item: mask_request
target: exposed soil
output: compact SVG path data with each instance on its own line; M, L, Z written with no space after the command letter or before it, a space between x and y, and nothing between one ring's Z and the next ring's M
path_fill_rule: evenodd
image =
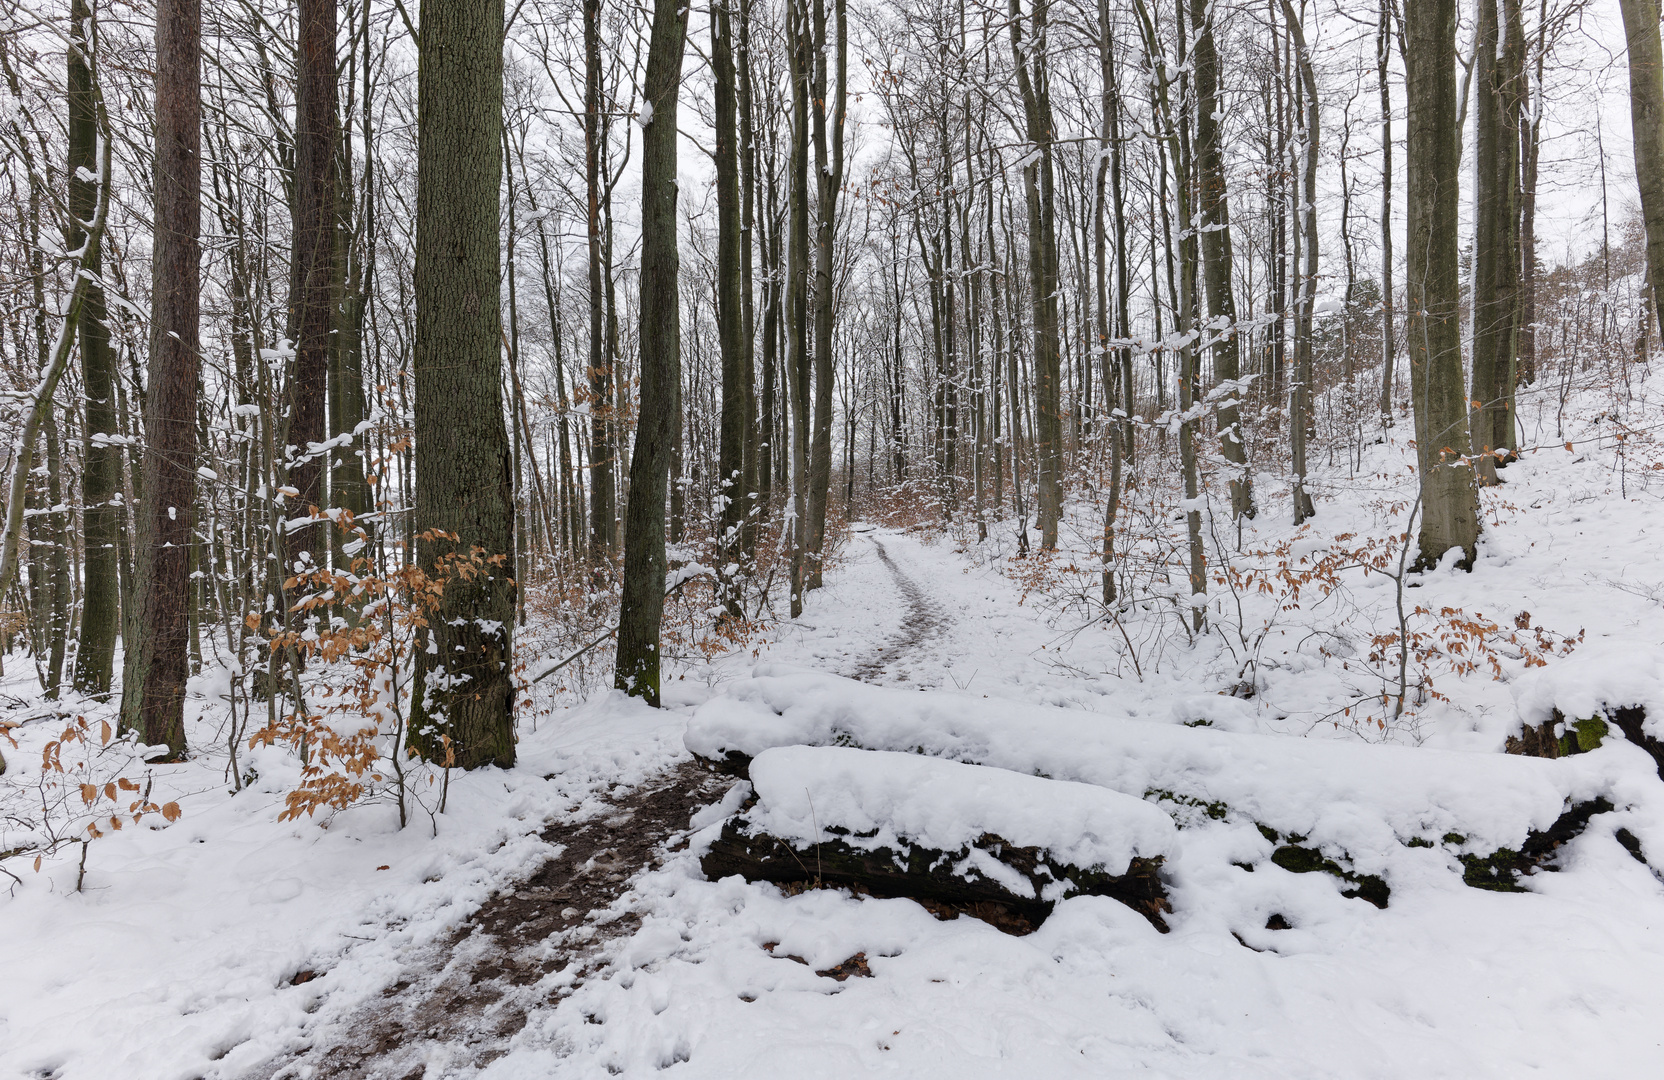
M851 673L849 677L866 682L881 682L890 674L890 667L910 656L923 642L942 633L947 621L941 609L889 556L882 543L872 539L879 558L894 579L898 592L907 605L907 611L897 635ZM896 673L905 679L907 672Z
M317 1044L271 1062L250 1076L280 1080L305 1075L314 1080L419 1080L436 1045L446 1046L455 1058L479 1067L504 1054L513 1035L525 1026L529 1011L553 1005L602 968L601 945L636 930L639 916L609 910L637 874L659 866L672 844L684 842L690 817L697 809L720 798L732 781L691 760L638 787L612 796L602 811L581 822L549 825L540 835L563 849L523 882L489 900L422 964L415 965L376 1002L335 1030L350 1033L350 1042ZM574 978L553 989L538 988L544 977L576 965ZM296 973L296 983L317 977L310 971Z
M689 819L698 808L720 799L732 780L699 761L689 761L638 787L610 797L604 810L581 822L552 824L540 835L562 850L527 879L490 899L456 933L381 994L383 999L330 1031L349 1034L350 1042L321 1041L270 1062L247 1077L256 1080L419 1080L434 1049L446 1047L457 1061L480 1067L503 1055L532 1010L550 1007L603 968L602 945L637 929L639 916L610 910L638 873L659 867L669 846L685 840ZM907 671L891 671L926 641L943 633L946 620L940 608L890 557L881 543L872 541L908 608L898 634L852 673L854 678L874 682L906 678ZM863 953L819 974L840 980L871 976ZM539 987L544 978L575 966L574 978L552 989ZM297 986L323 974L304 970L293 977Z

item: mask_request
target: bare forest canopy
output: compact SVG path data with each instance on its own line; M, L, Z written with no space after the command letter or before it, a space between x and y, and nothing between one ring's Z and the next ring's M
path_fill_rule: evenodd
M1472 561L1481 524L1477 495L1522 448L1515 394L1593 357L1645 355L1657 327L1653 287L1664 268L1664 66L1657 0L720 0L694 7L675 0L298 0L1 0L0 364L8 478L0 577L7 641L23 642L46 690L121 696L121 725L162 756L185 755L184 687L207 664L231 671L231 702L307 753L325 736L303 704L307 665L375 654L392 674L397 741L441 765L512 764L516 678L610 681L657 704L665 655L724 648L757 620L801 613L844 521L882 517L1015 535L1023 551L1084 550L1102 574L1088 602L1109 613L1132 592L1117 543L1133 491L1173 489L1171 561L1183 594L1209 591L1208 530L1262 515L1322 515L1307 477L1399 425L1415 431L1420 497L1398 567ZM1205 603L1188 601L1189 632L1206 632Z

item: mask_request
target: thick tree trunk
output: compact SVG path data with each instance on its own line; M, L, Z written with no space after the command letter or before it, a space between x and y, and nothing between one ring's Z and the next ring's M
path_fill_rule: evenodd
M1233 382L1239 378L1239 342L1232 276L1233 260L1226 184L1218 119L1218 60L1213 30L1215 4L1208 0L1190 0L1191 17L1196 34L1193 62L1196 90L1196 125L1195 136L1199 223L1208 320L1203 340L1213 339L1212 358L1216 382ZM1219 404L1217 421L1221 453L1233 471L1229 482L1233 518L1253 518L1255 511L1236 393L1233 389Z
M1647 267L1660 324L1664 328L1664 253L1664 50L1660 34L1660 6L1657 0L1619 0L1628 45L1631 110L1637 180L1646 235Z
M170 758L184 755L183 708L189 661L188 556L194 527L197 403L199 381L201 49L201 15L198 0L158 0L156 22L153 307L145 417L142 498L138 512L133 618L126 634L121 727L137 731L146 745L167 745Z
M420 693L412 716L412 742L427 758L468 767L514 763L512 645L516 584L513 578L514 504L501 386L500 253L499 215L502 168L503 0L424 0L421 13L422 43L418 72L415 377L416 528L422 533L418 560L423 569L446 579L439 612L428 629L432 647L417 650ZM449 555L467 557L476 550L489 564L478 576L448 574L436 566Z
M679 428L680 345L677 231L677 107L686 30L686 7L678 0L656 0L643 92L641 300L640 309L640 412L630 470L630 491L626 510L625 563L614 685L656 707L660 702L660 631L666 579L665 504L673 447Z
M1408 263L1407 297L1409 320L1408 344L1421 490L1420 566L1434 565L1452 548L1460 549L1464 567L1473 564L1480 524L1473 473L1464 456L1469 446L1468 411L1462 367L1458 232L1459 166L1454 131L1456 123L1455 0L1418 0L1405 8L1408 115L1407 139Z
M335 311L335 239L337 208L336 0L300 0L298 15L293 232L289 302L290 324L295 328L294 355L286 382L287 483L299 492L287 506L289 518L302 518L327 502L324 484L326 454L316 448L326 440L327 394ZM330 540L319 525L309 525L289 530L284 547L290 567L306 552L319 565Z
M99 251L89 251L86 265L91 274L78 321L84 401L82 489L82 537L84 548L83 604L73 684L78 693L106 696L112 689L114 652L120 621L117 544L124 509L113 502L120 489L121 449L107 440L118 433L115 396L116 362L110 343L104 292L97 278L103 270ZM69 210L78 222L91 221L97 208L98 183L81 172L97 177L97 123L89 53L91 14L87 0L72 0L69 56ZM86 243L86 231L77 225L70 236L71 249Z

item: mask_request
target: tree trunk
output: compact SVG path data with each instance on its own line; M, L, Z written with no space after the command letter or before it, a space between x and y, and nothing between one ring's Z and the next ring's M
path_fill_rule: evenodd
M1407 85L1408 90L1407 161L1408 344L1422 500L1418 566L1433 566L1453 547L1461 550L1463 567L1472 567L1480 525L1473 473L1464 456L1469 445L1466 397L1462 366L1458 229L1459 169L1454 131L1456 122L1455 0L1419 0L1405 6Z
M1023 169L1028 208L1030 267L1034 330L1035 426L1038 522L1043 549L1056 549L1062 502L1061 413L1061 380L1058 305L1058 255L1055 231L1053 153L1054 128L1049 97L1049 79L1046 55L1048 0L1034 0L1026 43L1019 0L1011 0L1011 38L1018 83L1024 107L1027 140L1033 147L1035 159Z
M1523 87L1526 103L1520 121L1520 144L1522 159L1520 201L1520 295L1519 310L1518 385L1532 385L1536 380L1536 310L1537 250L1535 222L1542 121L1544 73L1548 43L1548 23L1547 0L1540 0L1537 29L1534 87Z
M58 700L65 663L65 651L68 644L71 584L69 569L69 531L63 506L62 476L63 464L55 404L47 400L43 428L47 454L47 500L49 512L45 520L47 527L50 601L47 626L49 649L45 697L50 700ZM65 327L65 335L71 334L73 329Z
M1631 112L1637 180L1646 235L1647 267L1661 327L1664 327L1664 261L1664 53L1660 33L1660 6L1657 0L1620 0L1629 58Z
M1316 81L1299 18L1289 0L1281 0L1295 48L1306 110L1304 121L1305 164L1303 182L1297 186L1303 206L1300 243L1305 259L1296 311L1296 373L1292 388L1290 426L1294 479L1294 524L1299 525L1316 512L1306 486L1308 445L1314 420L1312 401L1314 374L1312 333L1319 251L1316 215L1316 181L1319 146L1319 106Z
M740 374L744 389L745 415L745 443L742 468L742 483L737 494L742 500L740 551L745 563L754 562L758 527L764 509L758 501L761 441L767 437L758 422L754 354L756 315L753 288L753 243L756 236L756 157L750 32L751 26L751 0L739 0L739 24L737 32L738 66L737 90L740 215Z
M1524 67L1518 0L1479 0L1476 63L1478 74L1474 168L1475 198L1472 373L1470 397L1475 404L1471 435L1479 483L1496 484L1497 455L1512 446L1519 261L1516 189L1518 184L1519 82ZM1499 20L1498 5L1506 3L1511 17Z
M788 261L785 303L787 343L784 373L790 417L791 463L791 520L790 611L792 619L802 615L807 551L807 486L810 365L808 350L808 194L807 173L809 89L811 44L803 6L794 0L788 3L786 44L789 53L792 88L791 144L788 171Z
M499 220L502 167L503 0L424 0L421 13L422 46L418 68L418 129L414 376L416 521L420 567L445 581L441 604L427 632L433 647L417 649L419 688L412 718L412 743L429 759L471 768L492 763L506 768L514 763L512 637L516 590L513 577L514 503L501 385L500 252ZM468 557L477 551L489 564L477 577L447 572L437 565L448 556Z
M742 534L749 505L746 460L749 437L749 357L746 352L740 251L747 238L742 234L739 171L740 148L737 144L736 75L733 46L733 23L728 0L716 0L711 13L712 65L715 84L715 158L718 230L715 302L722 378L717 493L721 506L718 522L719 577L722 590L721 600L731 618L742 617L738 583L733 580L743 554Z
M1233 290L1230 218L1218 120L1218 59L1213 34L1214 6L1209 0L1190 0L1191 16L1196 35L1193 57L1196 91L1196 125L1195 136L1199 223L1208 320L1203 340L1212 335L1214 378L1222 384L1239 379L1239 342ZM1255 512L1236 392L1233 388L1219 403L1217 419L1221 453L1231 468L1230 490L1233 518L1252 518Z
M600 0L584 0L585 98L584 130L587 208L589 334L587 375L590 422L590 556L597 561L609 557L615 546L615 501L614 468L616 452L611 416L611 358L604 303L607 292L602 245L603 193L601 167L606 126L602 113L602 61L600 41Z
M88 283L78 322L84 401L82 488L82 530L84 573L83 604L73 684L78 692L102 697L111 693L114 651L120 620L117 541L124 509L113 502L120 489L121 451L108 437L119 434L115 402L116 360L111 349L104 292L98 278L103 268L97 248L87 254ZM87 0L72 0L69 56L69 209L78 222L91 221L97 208L98 182L82 178L82 171L97 176L97 121L89 53L91 14ZM86 243L86 231L78 225L71 230L70 248Z
M1388 73L1391 8L1391 0L1380 0L1376 47L1377 73L1381 113L1382 166L1381 195L1382 323L1382 348L1383 368L1378 410L1383 428L1392 426L1392 389L1395 356L1394 281L1392 218L1392 115Z
M157 0L156 19L153 294L149 367L145 398L145 447L137 533L133 620L126 635L121 724L151 746L166 744L170 759L184 756L183 708L189 661L188 558L194 527L197 402L199 380L201 51L201 14L198 0Z
M327 502L323 481L326 454L316 448L326 440L327 396L335 302L335 237L337 212L337 175L336 0L300 0L298 14L293 232L289 302L290 324L295 328L294 355L286 382L286 433L282 442L293 448L286 453L286 483L299 491L286 506L289 518L303 518ZM318 524L290 529L285 537L286 560L291 567L305 552L319 565L329 540Z
M812 442L809 472L806 589L822 587L826 523L831 481L833 388L833 260L837 202L844 169L843 137L847 76L847 42L845 0L834 0L836 43L829 40L825 0L812 0L814 50L813 130L817 184L814 274L814 400ZM827 57L831 51L835 64L829 86Z
M677 224L677 108L686 29L686 7L677 0L656 0L643 91L641 300L640 307L640 412L630 470L625 539L625 565L617 646L615 686L657 708L660 703L660 631L666 578L665 505L673 445L678 433L677 393L680 377Z

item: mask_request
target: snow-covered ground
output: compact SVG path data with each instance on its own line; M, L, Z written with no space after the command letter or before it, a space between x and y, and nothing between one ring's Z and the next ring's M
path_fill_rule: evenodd
M681 672L659 712L607 692L521 731L518 767L453 777L446 812L401 831L387 804L351 808L329 823L277 821L297 767L274 749L253 754L254 785L233 797L223 754L152 770L157 802L177 798L184 816L92 842L80 893L75 848L0 892L0 1077L109 1080L378 1075L329 1071L316 1055L360 1036L364 1019L409 971L444 966L454 930L556 852L562 826L601 814L606 799L706 750L833 743L930 755L1119 792L1082 805L1083 822L1132 795L1169 812L1169 935L1113 899L1065 898L1035 934L1015 938L970 917L941 922L915 903L703 878L698 857L745 791L696 816L692 843L632 880L610 916L628 908L640 924L597 945L602 963L591 978L560 970L511 992L527 1005L525 1027L490 1047L440 1037L407 1045L399 1078L599 1076L960 1077L1643 1077L1664 1059L1664 883L1618 841L1623 828L1664 868L1664 789L1647 754L1613 735L1599 750L1549 762L1500 754L1512 725L1630 704L1664 721L1664 566L1655 555L1660 493L1644 471L1618 477L1609 445L1590 439L1527 454L1487 498L1486 532L1475 572L1432 571L1405 591L1412 606L1456 609L1529 634L1465 676L1429 661L1438 693L1410 709L1415 720L1373 728L1323 717L1358 693L1370 636L1391 625L1397 590L1389 577L1348 570L1331 614L1315 601L1275 617L1276 598L1217 596L1212 615L1236 631L1158 645L1149 633L1162 599L1110 626L1066 605L1067 573L1025 593L1026 564L1009 560L1009 526L984 548L912 532L858 525L800 621L772 626L759 649ZM1267 481L1265 512L1244 545L1304 555L1401 532L1407 512L1405 446L1372 446L1355 478L1333 469L1317 484L1320 516L1310 537L1294 537ZM1517 894L1466 887L1459 857L1517 845L1573 803L1600 796L1613 803ZM1268 858L1291 835L1392 888L1386 909L1341 894L1346 883L1326 873L1291 873ZM917 798L878 777L841 813L917 813ZM7 780L28 783L56 717L19 728ZM25 662L15 657L0 688L17 716L45 716ZM205 677L190 738L204 748L224 741L213 677ZM783 755L766 779L777 787L838 783ZM1078 561L1089 560L1096 510L1077 505ZM872 974L841 981L815 974L861 953ZM1253 696L1226 696L1245 676L1242 644L1267 626L1248 671ZM76 700L62 709L97 719L110 708ZM1019 800L1022 785L991 784L989 799Z

